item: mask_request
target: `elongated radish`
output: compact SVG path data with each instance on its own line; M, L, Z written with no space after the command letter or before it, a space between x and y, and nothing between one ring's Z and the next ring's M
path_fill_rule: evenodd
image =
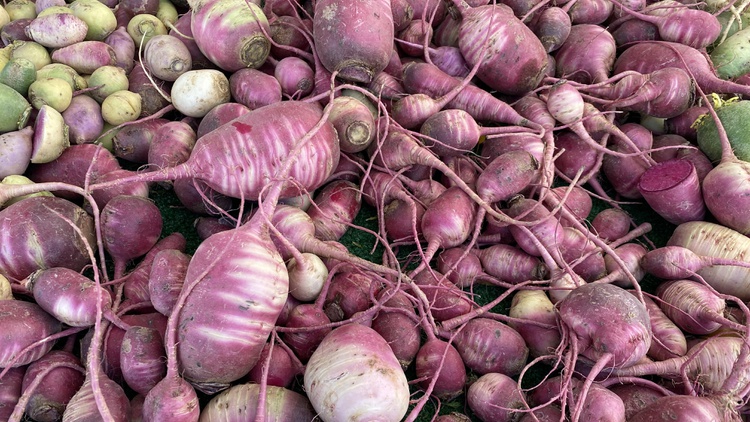
M459 47L468 65L472 68L476 63L481 63L477 74L478 78L492 88L504 94L521 95L529 92L540 83L548 63L546 50L534 33L517 18L509 7L502 4L470 8L458 1L454 2L461 15L459 38ZM490 38L486 53L481 56L485 43L486 36Z
M705 92L725 93L746 95L750 94L750 87L728 81L722 80L717 77L708 58L694 48L681 44L664 41L649 41L634 44L617 57L613 71L616 74L629 70L633 70L643 73L650 73L658 69L669 67L678 67L688 72L694 78L697 85Z
M522 336L511 327L500 322L487 318L474 318L465 324L460 330L454 339L454 344L467 367L476 373L482 375L492 372L499 373L512 377L519 374L527 362L529 351Z
M644 296L644 302L648 310L653 336L650 348L649 347L648 356L656 360L664 360L680 356L684 356L688 350L686 337L682 330L664 313L656 302L649 297Z
M571 27L570 33L566 40L555 53L556 76L565 78L583 83L596 83L607 79L615 61L616 46L612 35L604 28L598 25L586 24L578 24Z
M322 115L322 111L317 105L287 101L273 104L244 115L204 136L198 140L189 160L176 167L138 175L127 179L101 184L92 185L92 189L98 189L129 181L163 181L193 177L204 180L209 186L223 194L238 198L257 199L266 183L273 175L276 164L288 155L293 146L292 141L299 138L316 124ZM297 166L288 177L310 190L318 188L334 169L339 157L338 141L332 125L325 123L303 150L300 161L316 164L304 168ZM294 196L297 188L290 185L284 194ZM316 168L314 173L307 172L307 168ZM258 160L250 158L257 154Z
M205 406L200 415L200 422L211 422L232 421L240 419L251 421L258 419L268 422L276 422L313 420L316 416L310 402L301 394L285 388L270 385L264 388L260 384L249 383L235 385L212 398ZM265 406L261 408L262 401L265 400ZM264 400L260 394L265 394Z
M663 312L677 325L687 333L702 335L711 333L717 330L723 325L729 322L723 315L726 305L724 300L711 292L705 285L689 280L673 280L664 283L659 286L657 293L661 301L660 306Z

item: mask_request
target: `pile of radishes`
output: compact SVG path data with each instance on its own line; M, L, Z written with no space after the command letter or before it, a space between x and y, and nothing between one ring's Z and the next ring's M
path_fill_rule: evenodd
M558 1L416 0L73 0L10 0L0 7L0 279L0 421L469 421L741 421L750 413L750 198L750 101L750 71L747 2L580 0ZM166 191L196 217L192 233L166 232L169 223L149 195ZM382 257L354 255L341 240L345 233L366 232ZM660 215L658 222L637 222L629 212L635 203ZM648 235L655 224L673 232L667 241L653 242ZM367 229L354 224L364 207L378 217ZM185 238L197 234L203 242L191 249Z

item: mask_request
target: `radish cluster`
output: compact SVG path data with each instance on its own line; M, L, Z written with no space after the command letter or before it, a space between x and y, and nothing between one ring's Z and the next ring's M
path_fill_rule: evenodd
M655 420L666 410L676 420L740 420L750 409L749 256L747 102L729 97L750 95L743 44L748 38L726 5L604 0L557 2L462 0L264 0L74 0L13 0L0 7L0 382L0 420L211 421L246 420L400 421ZM169 208L179 208L188 225L175 230Z

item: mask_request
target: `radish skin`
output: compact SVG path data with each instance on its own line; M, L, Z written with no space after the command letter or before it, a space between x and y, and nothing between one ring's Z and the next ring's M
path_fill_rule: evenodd
M318 414L323 420L369 421L400 421L407 412L410 396L406 377L398 361L387 343L372 329L359 324L349 324L337 328L327 335L308 361L304 377L304 387L310 401Z

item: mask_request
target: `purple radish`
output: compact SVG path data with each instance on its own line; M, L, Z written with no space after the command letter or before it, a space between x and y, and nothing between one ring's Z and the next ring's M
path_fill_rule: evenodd
M290 387L295 378L300 372L300 368L297 367L298 363L293 360L286 348L282 347L277 344L272 345L267 342L262 351L258 363L248 374L247 380L254 383L259 384L265 380L267 385L287 388ZM263 371L267 372L264 379Z
M594 83L603 81L608 79L616 58L616 44L611 34L604 28L598 25L586 24L578 24L571 27L570 33L566 40L555 53L556 69L556 76L583 83Z
M190 256L176 249L165 249L158 252L154 255L148 278L148 284L149 298L155 310L166 316L169 316L181 292L184 280L190 260Z
M315 237L323 241L338 240L342 237L354 220L360 210L361 204L361 195L356 185L347 181L334 181L323 187L313 198L314 205L307 211L315 226Z
M433 336L420 347L415 359L416 376L420 379L420 387L426 391L431 391L431 395L443 400L451 400L463 393L467 379L466 370L461 356L454 346Z
M527 408L526 400L523 392L517 382L505 375L497 373L488 373L478 378L469 388L466 394L466 400L469 407L482 421L510 422L520 415L520 411Z
M268 21L261 8L253 3L236 0L229 2L224 2L213 0L202 1L199 8L193 9L191 24L191 31L196 43L205 56L218 67L227 72L234 72L244 68L258 68L265 62L270 50L270 42L264 34L268 34L270 30ZM221 39L220 44L215 41Z
M84 242L95 246L94 221L82 208L62 198L43 196L27 198L0 211L0 231L3 237L3 250L0 254L0 273L10 280L19 282L37 270L46 268L63 267L79 271L89 264L89 258ZM37 240L46 236L47 241L43 242ZM70 227L71 220L76 228ZM12 185L0 185L7 188Z
M25 409L27 415L35 421L44 422L52 422L60 420L68 403L84 382L84 370L79 359L71 353L63 350L53 350L29 366L23 378L23 390L28 397ZM36 388L30 388L35 384Z
M184 163L188 159L196 141L196 133L188 123L179 121L173 121L163 125L158 128L151 141L148 152L148 164L157 168L172 167Z
M294 140L300 138L316 125L322 116L322 110L316 105L290 101L286 101L267 106L246 114L200 138L187 162L172 168L137 175L129 180L146 182L171 180L194 177L204 180L210 187L228 196L253 200L257 199L278 162L286 158L293 147ZM339 156L337 139L333 125L323 123L305 145L299 157L300 162L317 164L313 167L322 169L311 175L307 170L310 166L294 167L288 177L309 190L313 190L321 185L336 166ZM256 151L264 150L264 142L276 145L258 165L248 162L252 155L247 153L249 147ZM293 195L299 188L290 183L281 195ZM219 156L212 144L230 145ZM123 183L120 181L92 186L98 188ZM239 180L234 176L238 167L246 169L240 175ZM239 142L229 142L234 138ZM285 140L280 145L278 140Z
M383 303L383 307L372 321L372 328L386 340L400 363L402 368L406 369L415 358L420 348L421 338L421 330L416 321L417 317L412 302L404 291L399 290ZM383 289L378 296L378 300L389 294L390 290Z
M374 75L385 69L391 55L394 32L393 18L390 3L381 0L366 2L359 0L352 2L343 2L339 0L323 0L315 3L315 17L313 24L313 38L317 53L323 66L330 72L338 72L338 77L348 81L364 83L369 83ZM358 31L352 31L351 28L362 28ZM363 12L365 7L368 12Z
M201 120L197 130L196 131L196 137L199 138L226 123L250 111L250 109L245 105L233 102L220 104L210 110Z
M453 343L467 368L480 375L491 373L500 373L512 377L519 375L527 362L529 350L523 338L517 331L501 322L486 318L474 318L465 324L454 338Z
M39 306L33 303L17 300L2 300L0 304L0 323L4 328L2 348L0 348L0 368L6 369L23 366L39 359L52 349L54 342L47 342L35 347L21 355L17 356L20 352L36 342L56 333L61 330L61 323L47 313Z
M126 331L121 344L120 365L122 369L124 379L128 386L137 392L144 395L160 381L165 377L167 371L165 351L162 336L158 331L152 328L133 326Z
M115 272L118 277L124 274L125 266L128 261L146 254L157 242L161 234L163 222L161 214L158 208L151 200L138 196L121 195L111 199L102 210L101 220L102 224L102 235L105 248L113 258L115 262Z
M468 65L472 68L476 63L481 63L476 76L493 89L505 94L514 95L522 95L534 89L540 83L547 65L547 54L541 42L528 27L515 17L512 10L504 5L489 5L472 8L455 1L455 5L462 16L459 38L459 47ZM487 51L480 57L485 48L489 41Z
M61 267L56 267L34 272L23 283L29 291L33 293L34 298L39 306L58 320L71 327L89 327L95 324L97 317L97 305L101 308L107 317L111 315L112 298L107 290L88 278L73 270Z
M508 314L513 319L507 324L512 328L523 338L531 356L536 357L551 355L560 344L561 336L557 323L554 305L544 291L538 290L519 290L514 294Z

